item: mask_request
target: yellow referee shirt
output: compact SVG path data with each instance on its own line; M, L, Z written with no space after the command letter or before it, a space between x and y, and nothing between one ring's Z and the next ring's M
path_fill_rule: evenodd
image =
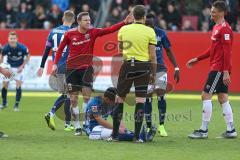
M133 58L134 56L135 60L144 61L149 61L149 44L157 45L156 35L153 29L143 24L138 23L134 23L132 24L123 26L119 31L118 34L118 41L123 43L122 44L123 48L122 47L123 56L125 60L130 60L132 56Z

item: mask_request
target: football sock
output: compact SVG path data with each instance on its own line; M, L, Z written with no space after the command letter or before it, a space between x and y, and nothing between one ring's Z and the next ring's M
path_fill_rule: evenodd
M84 125L88 125L87 118L86 109L87 111L87 103L83 102L82 108L83 112L83 116L84 114L83 119L83 123Z
M74 120L73 122L75 129L81 128L80 121L79 120L79 116L80 112L79 111L79 107L78 106L76 107L72 107L73 116Z
M145 101L144 108L145 118L147 126L147 128L152 128L152 98L146 98L146 103Z
M166 104L165 96L159 96L158 99L158 103L159 117L159 121L160 125L163 125L165 120L166 108L167 105Z
M5 105L6 105L7 101L7 92L8 90L7 89L3 87L2 90L2 100L3 100L2 104Z
M232 131L234 129L233 120L233 115L231 106L228 100L227 102L223 103L222 106L223 114L225 121L227 125L227 131Z
M16 98L15 107L18 107L22 94L22 92L21 87L17 88L16 89Z
M144 114L144 103L137 103L135 109L135 117L134 115L135 121L135 138L138 139L139 139L139 135L142 125Z
M64 104L65 119L65 123L69 125L70 125L71 120L71 116L70 103L70 98L66 98Z
M51 109L50 114L53 115L54 115L57 110L62 106L65 101L65 95L62 95L59 97L58 98L55 102L53 107Z
M123 113L123 105L124 107L123 103L117 103L113 110L113 129L112 136L113 138L117 138L118 136L118 134L120 123L122 119Z
M204 100L203 103L202 119L202 124L200 128L202 130L206 131L208 129L208 125L211 119L212 111L212 100Z

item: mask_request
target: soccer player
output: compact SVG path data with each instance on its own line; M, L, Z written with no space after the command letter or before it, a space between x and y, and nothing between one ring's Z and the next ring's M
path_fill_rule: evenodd
M54 60L56 52L61 41L64 37L64 33L70 29L75 20L75 15L72 11L69 10L65 11L62 19L63 23L64 24L51 30L50 34L48 36L45 49L43 54L41 63L40 68L39 68L37 73L40 78L42 76L44 67L50 51L52 50L52 58L54 62ZM71 120L70 102L70 98L65 94L61 94L55 102L49 113L45 115L45 118L48 125L52 130L55 130L55 126L54 117L56 111L64 104L65 118L65 126L64 130L66 131L70 131L74 129L70 124ZM59 81L63 81L64 79L62 80L60 75L65 75L67 56L68 58L68 47L63 50L62 56L57 65L58 66L58 70L56 75L59 80Z
M123 56L124 61L120 69L117 86L117 92L118 96L117 100L117 104L113 112L113 130L112 137L109 138L109 142L110 140L117 141L119 137L118 138L118 133L120 122L122 118L124 102L126 96L130 91L133 82L135 87L136 103L135 111L134 115L135 121L134 142L142 143L143 141L139 136L142 125L144 114L144 104L146 97L149 81L151 84L155 82L156 72L156 57L155 46L157 43L156 39L156 35L153 29L145 25L146 15L146 8L142 5L138 5L133 8L134 23L123 27L119 31L118 35L119 47L119 51Z
M158 133L159 131L160 136L164 137L168 136L166 131L164 127L164 123L166 111L167 104L166 103L165 94L167 87L167 69L164 62L163 55L163 48L164 48L167 54L168 58L174 67L175 68L174 77L174 78L178 84L180 77L179 72L179 68L176 62L174 54L172 52L171 48L171 44L167 36L166 32L158 27L154 26L154 21L155 17L152 13L147 15L146 25L151 27L152 29L153 27L157 37L156 53L157 59L158 66L157 64L156 82L153 87L151 84L149 87L150 90L152 88L157 95L158 100L159 120ZM152 98L148 97L146 100L144 108L146 121L148 129L150 133L150 128L152 128Z
M210 47L201 55L188 61L187 64L188 67L191 67L198 63L198 62L208 58L210 58L210 71L202 93L203 112L202 113L202 124L199 130L195 130L195 131L187 137L197 139L203 138L208 138L208 125L210 121L212 113L212 96L215 92L217 94L219 103L221 104L224 118L227 126L227 130L220 136L223 138L233 138L237 137L237 133L234 127L233 122L233 115L231 106L228 99L228 87L231 82L230 75L232 67L231 61L232 49L233 37L233 33L231 28L224 18L225 12L227 11L227 7L224 1L217 1L212 4L211 13L211 19L216 23L213 29L211 38L212 42Z
M12 31L13 32L9 32L8 37L8 44L5 45L1 54L0 55L0 62L3 62L3 57L6 56L7 56L7 62L10 66L11 67L10 70L16 74L13 79L16 81L16 99L13 109L14 107L14 111L19 111L19 105L22 94L22 91L21 86L23 82L23 70L25 66L28 62L30 58L30 55L27 47L24 45L18 42L18 36L16 32ZM6 108L8 104L7 101L7 92L9 81L9 79L5 79L4 81L3 79L2 96L2 100L3 100L1 108Z
M92 60L93 56L93 49L96 38L116 31L126 24L132 21L132 16L127 16L125 20L117 24L107 28L102 29L98 28L94 28L90 26L91 22L90 17L88 12L80 12L77 17L78 27L72 29L65 33L65 35L57 51L56 56L53 67L53 72L56 72L58 63L62 55L63 50L67 45L69 48L69 55L67 59L67 76L66 80L70 97L72 110L72 114L74 119L73 123L76 130L75 135L81 135L82 129L79 120L79 114L78 99L79 91L81 91L83 96L83 109L86 114L86 106L92 92L93 74Z

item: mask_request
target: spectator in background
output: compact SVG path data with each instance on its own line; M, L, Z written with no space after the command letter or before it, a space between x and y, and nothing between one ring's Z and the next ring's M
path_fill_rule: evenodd
M6 21L2 21L1 23L0 21L0 29L7 29L7 25Z
M16 18L17 16L17 27L23 29L32 27L31 25L33 20L33 16L32 12L29 11L27 7L27 3L26 2L22 2L20 5L20 8L19 13L18 11Z
M6 27L8 28L12 28L16 27L16 12L14 11L12 6L11 3L6 3L6 7L3 13L4 17L4 18L6 21Z
M236 31L240 33L240 19L239 19L237 24L236 27Z
M53 6L52 4L51 12L49 13L47 18L50 23L51 21L52 26L55 27L61 25L62 21L62 15L63 15L59 7L57 6L59 5L54 4Z
M201 30L202 30L203 24L205 25L204 29L206 27L206 23L208 23L208 27L209 25L211 20L210 19L210 8L206 6L206 8L205 6L199 15L198 18L198 29Z
M114 7L110 15L108 16L107 21L111 23L111 24L115 24L119 22L121 19L120 12L118 8L116 7L115 9Z
M193 29L192 24L190 20L184 20L182 26L182 31L194 31L194 27Z
M203 23L202 21L201 29L199 29L203 32L208 32L209 30L209 22L204 21Z
M47 17L44 9L42 5L37 5L34 13L34 18L33 27L36 28L43 28L43 24L46 20Z
M61 10L62 12L69 8L69 0L50 0L52 1L52 5L58 5L58 6Z
M91 19L91 23L93 24L95 20L95 14L93 10L91 9L90 8L88 4L86 3L82 5L81 12L88 12Z
M167 8L167 10L164 15L164 19L166 20L168 29L175 31L179 29L180 28L181 20L181 16L174 3L175 2L170 2L172 3L168 3Z

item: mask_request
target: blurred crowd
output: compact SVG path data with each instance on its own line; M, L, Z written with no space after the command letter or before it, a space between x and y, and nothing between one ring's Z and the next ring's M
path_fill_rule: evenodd
M194 31L196 30L205 32L211 30L214 24L210 19L210 9L211 5L215 0L139 0L113 0L105 25L105 26L109 26L122 20L136 4L143 4L148 8L148 12L153 13L156 17L155 24L163 29L175 31ZM84 11L89 12L92 19L92 23L94 23L98 10L101 4L101 0L0 0L0 29L11 28L29 29L28 28L50 29L61 24L61 18L63 13L66 9L70 9L77 13ZM226 19L231 25L233 30L240 32L240 0L225 0L228 5L228 12L226 15Z

